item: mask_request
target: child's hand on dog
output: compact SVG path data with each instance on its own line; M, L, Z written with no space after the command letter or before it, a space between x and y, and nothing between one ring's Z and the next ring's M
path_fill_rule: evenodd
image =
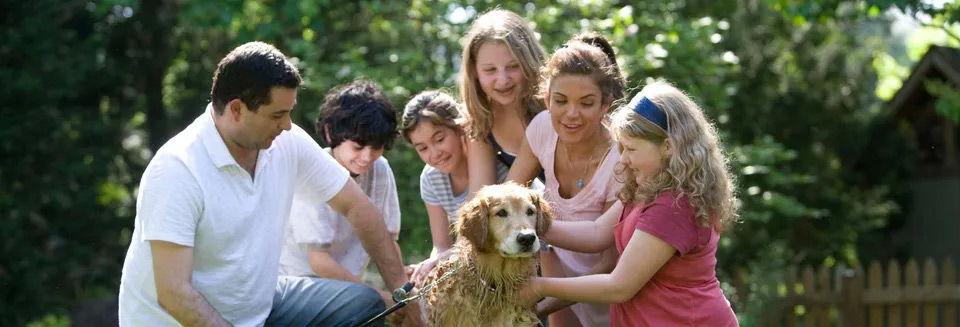
M439 262L450 256L451 250L447 249L436 254L418 264L408 266L408 268L413 268L413 272L408 276L416 285L420 286L424 285L424 282L431 272Z
M528 281L517 293L515 301L516 304L523 307L528 307L535 308L538 302L544 298L538 294L537 290L539 279L535 277L528 280Z
M408 265L404 267L404 271L408 279L412 280L413 281L412 277L416 271L416 270L420 264L418 263L419 264L414 264Z
M410 278L416 285L423 285L423 282L439 261L437 257L431 257L416 265L415 265Z

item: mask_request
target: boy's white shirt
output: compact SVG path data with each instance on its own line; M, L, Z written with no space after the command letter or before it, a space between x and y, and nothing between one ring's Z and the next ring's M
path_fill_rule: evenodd
M346 218L324 202L318 202L295 195L289 224L287 228L280 260L280 275L295 276L310 276L315 275L310 266L307 253L311 251L325 251L346 270L362 279L363 272L370 261L370 257ZM355 180L383 217L388 231L396 241L400 230L400 211L395 178L386 157L379 157L367 173L355 177ZM330 149L324 149L329 153Z

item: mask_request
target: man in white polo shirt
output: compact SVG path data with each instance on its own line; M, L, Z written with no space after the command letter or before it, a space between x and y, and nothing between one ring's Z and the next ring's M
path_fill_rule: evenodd
M252 41L233 50L221 61L214 76L210 104L194 122L162 146L145 169L139 189L134 232L122 270L119 317L122 326L353 326L386 309L376 290L359 284L320 278L278 276L278 265L284 232L294 193L327 203L347 218L380 269L387 285L396 289L408 281L395 242L390 236L379 213L343 167L318 146L308 134L289 120L301 79L296 68L274 46ZM419 316L416 304L401 310L405 325L419 325Z

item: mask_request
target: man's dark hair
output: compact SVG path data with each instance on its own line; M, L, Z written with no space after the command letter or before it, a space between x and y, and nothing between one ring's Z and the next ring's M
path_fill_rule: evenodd
M346 140L350 140L362 146L370 146L389 150L398 134L396 130L398 124L396 111L378 84L369 80L359 79L347 84L338 86L329 91L325 96L316 125L316 133L321 140L326 141L331 148L336 147Z
M284 55L272 45L257 41L244 44L234 49L221 60L214 75L211 93L211 100L215 111L218 115L223 114L226 104L235 99L240 99L250 110L255 112L259 107L270 103L270 90L275 87L296 88L300 86L302 80L296 67L286 59Z

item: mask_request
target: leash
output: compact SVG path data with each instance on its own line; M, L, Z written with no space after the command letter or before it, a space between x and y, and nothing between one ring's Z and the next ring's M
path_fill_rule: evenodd
M378 315L377 315L357 327L366 327L371 325L376 321L381 319L387 315L396 311L403 307L410 302L418 300L425 294L438 284L453 275L458 269L452 269L435 281L422 288L413 296L407 297L409 295L409 291L413 289L413 282L408 282L402 287L394 290L392 294L392 299L397 303Z

